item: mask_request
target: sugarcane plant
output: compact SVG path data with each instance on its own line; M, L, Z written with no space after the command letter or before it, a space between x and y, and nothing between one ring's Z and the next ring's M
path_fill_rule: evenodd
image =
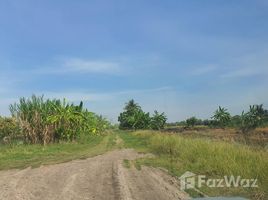
M79 105L69 104L64 98L62 101L58 99L52 99L54 100L47 99L45 100L43 96L39 97L34 95L30 98L20 98L19 102L11 105L10 110L12 115L16 120L20 127L26 141L30 143L41 143L45 144L62 140L72 141L79 137L82 134L99 134L104 131L106 127L108 127L109 122L84 108L81 101Z

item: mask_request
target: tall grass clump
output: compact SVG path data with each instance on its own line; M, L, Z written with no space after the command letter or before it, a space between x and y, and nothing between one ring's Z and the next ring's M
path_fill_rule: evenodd
M97 134L104 130L109 124L106 120L100 117L95 114L84 109L82 101L79 105L70 104L65 101L65 98L63 101L56 99L51 100L49 99L44 100L43 96L39 97L34 95L28 99L24 98L20 98L19 102L14 104L10 106L10 110L12 115L16 120L26 141L30 143L41 143L46 144L61 140L69 140L67 141L75 140L79 135L84 134Z
M266 151L256 150L244 145L234 144L201 139L192 139L180 137L181 136L171 135L156 134L151 137L150 146L151 150L158 155L166 160L166 163L171 162L173 168L175 167L177 171L180 175L185 172L188 171L214 178L234 175L235 176L241 176L241 178L252 179L258 179L258 184L261 191L268 191L268 154Z

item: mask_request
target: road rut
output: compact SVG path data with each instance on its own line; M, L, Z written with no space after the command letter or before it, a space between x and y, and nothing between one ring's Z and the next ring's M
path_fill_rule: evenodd
M142 156L132 149L123 149L109 152L105 154L82 160L75 160L70 162L53 165L43 166L33 169L29 168L21 170L14 170L0 171L0 200L56 200L60 199L67 200L111 200L115 199L122 200L162 200L185 199L189 199L187 194L179 190L179 185L176 179L170 176L161 170L148 167L143 167L140 171L133 167L129 168L122 167L123 159L132 160Z

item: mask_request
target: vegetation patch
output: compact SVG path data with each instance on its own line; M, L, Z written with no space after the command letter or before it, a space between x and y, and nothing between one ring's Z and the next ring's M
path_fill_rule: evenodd
M107 135L105 136L89 136L85 137L81 140L72 143L68 142L51 144L45 146L38 144L20 145L16 145L10 146L4 145L0 146L0 170L15 168L37 167L41 165L55 164L70 161L76 159L83 159L101 154L105 152L114 148L111 144L111 137L115 137L112 135Z
M126 142L130 147L132 143L128 141L130 137L135 138L135 141L139 141L140 146L134 145L131 147L140 149L142 144L149 151L157 155L157 158L142 158L137 160L136 165L147 165L157 167L162 167L168 169L170 173L179 177L187 170L199 175L206 175L207 178L220 178L231 175L249 179L256 178L258 179L258 188L216 188L202 187L200 190L204 193L210 196L222 195L227 196L234 196L238 195L248 197L254 199L268 195L264 192L268 191L268 173L267 169L268 163L268 153L264 150L257 150L245 145L202 139L185 138L172 134L152 133L145 132L131 133L125 135L132 135L122 137L123 139L127 139Z
M124 143L124 147L127 148L134 148L139 152L144 153L148 152L148 146L150 141L150 133L152 132L146 131L138 131L134 132L130 131L117 131L118 135L123 139ZM144 134L144 132L148 132L149 134Z
M100 116L85 109L82 102L78 105L71 104L66 102L66 100L52 99L44 99L42 95L41 97L33 95L31 98L21 98L18 103L16 103L10 106L10 110L12 115L12 119L16 121L18 128L19 126L20 133L26 143L37 144L47 144L55 142L59 142L60 140L69 141L73 141L83 135L94 135L99 134L109 127L109 122Z
M131 162L129 160L125 159L123 161L123 166L127 168L130 168L131 166Z

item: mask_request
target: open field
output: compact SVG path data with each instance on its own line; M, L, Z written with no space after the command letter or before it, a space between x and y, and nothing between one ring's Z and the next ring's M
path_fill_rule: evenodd
M39 199L36 197L54 199L60 198L71 199L76 196L76 199L175 199L178 197L188 198L187 194L181 191L178 179L184 172L190 171L198 175L204 175L208 178L220 178L226 175L240 176L244 178L258 178L258 188L219 188L201 187L198 191L190 189L185 191L194 197L209 196L241 196L256 200L263 200L267 197L268 185L267 179L268 153L265 148L258 148L234 142L227 142L204 137L197 138L181 136L177 134L152 131L115 131L106 135L85 138L74 143L51 144L46 146L36 145L1 146L0 169L25 168L21 171L17 169L0 172L0 180L2 199ZM102 156L92 157L112 150L116 150ZM167 170L168 174L164 171L158 168ZM100 190L106 191L104 195ZM136 149L134 151L124 149ZM35 169L26 168L31 166ZM93 182L96 187L91 186ZM15 185L16 191L12 189ZM162 188L167 188L164 192ZM144 188L151 188L150 190Z
M249 145L255 147L259 147L263 148L267 147L268 141L268 128L258 128L250 133L251 134L246 135L233 128L218 129L214 128L210 128L206 126L197 126L193 128L187 129L181 126L172 126L174 127L169 127L164 130L164 132L171 133L176 133L182 136L189 138L204 138L216 140L220 141L233 142L237 142L243 144Z
M210 140L210 139L187 138L173 134L166 134L149 131L140 131L132 133L119 133L125 142L125 146L129 148L134 148L138 151L143 152L151 152L158 156L151 158L143 158L136 160L135 164L138 168L143 165L165 168L174 176L181 176L184 172L189 171L199 175L205 175L209 178L219 178L232 175L247 178L258 178L258 188L244 188L240 187L236 188L214 188L204 187L200 188L201 192L209 196L242 196L254 199L264 199L267 197L268 185L268 152L264 149L256 149L242 144ZM188 192L195 196L200 196L197 192L190 190Z

